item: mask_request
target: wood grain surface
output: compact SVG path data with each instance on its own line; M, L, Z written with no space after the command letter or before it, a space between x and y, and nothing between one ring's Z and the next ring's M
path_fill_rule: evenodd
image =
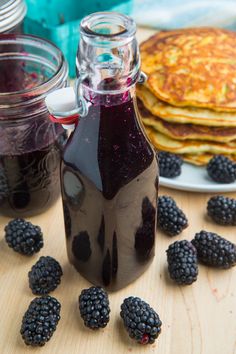
M189 219L189 227L179 236L171 238L158 231L156 241L156 255L152 264L145 274L132 284L119 292L110 294L111 320L105 329L95 332L85 328L79 315L77 299L82 289L91 286L88 282L80 276L68 262L66 253L63 218L60 199L47 213L28 219L34 223L40 225L44 234L45 246L39 253L30 258L19 255L7 246L4 239L4 225L10 220L4 217L0 218L0 311L0 354L25 354L29 353L58 354L123 354L127 353L188 354L236 354L236 269L224 270L216 270L200 265L198 280L190 286L176 286L168 277L165 251L169 244L177 240L186 239L191 240L195 233L203 229L216 232L236 243L236 227L229 227L217 226L206 217L206 204L210 195L193 193L181 192L160 188L160 194L168 194L175 198L180 207L184 210ZM41 255L49 255L55 257L62 265L64 274L61 284L51 295L56 297L62 304L61 318L56 331L50 341L43 348L31 348L26 346L22 340L19 332L23 315L31 301L34 297L29 289L27 274L31 267ZM124 329L119 315L120 305L125 297L131 295L139 296L144 299L158 312L163 323L161 335L154 345L143 347L134 343L128 336ZM139 32L139 38L145 38L148 32ZM229 196L236 197L232 192Z
M190 240L198 230L204 229L217 232L235 242L236 238L236 227L215 226L206 216L206 205L209 195L174 191L160 188L160 194L167 194L173 196L189 217L190 226L180 235L172 239L158 231L156 241L156 255L152 264L143 276L126 288L118 292L110 294L111 312L111 320L105 329L95 332L84 327L79 315L77 299L82 289L91 286L88 282L82 278L68 262L66 254L62 209L60 200L46 213L36 217L30 218L32 222L41 226L44 233L45 245L39 254L29 258L19 255L10 249L5 242L3 229L9 218L1 217L0 266L0 307L1 311L0 322L0 354L26 354L30 352L49 354L113 354L136 353L181 354L236 354L236 269L224 270L216 270L200 265L198 280L190 286L176 286L168 277L165 251L170 243L175 240L186 239ZM62 304L61 318L58 327L51 340L42 348L32 348L25 346L19 333L22 317L30 302L34 298L28 286L27 272L41 255L49 255L55 257L62 265L64 274L61 285L52 293ZM120 305L125 297L133 295L143 298L158 312L163 323L162 332L159 338L154 345L143 347L134 343L128 336L124 329L119 315Z

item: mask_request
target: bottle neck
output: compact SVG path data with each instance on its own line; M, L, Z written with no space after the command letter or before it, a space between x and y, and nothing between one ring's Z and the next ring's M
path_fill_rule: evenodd
M97 95L105 95L109 96L114 95L122 95L135 85L138 79L140 72L140 61L138 45L135 37L136 27L134 22L131 18L115 13L104 12L106 13L96 13L89 16L84 19L81 24L81 37L77 57L77 75L81 80L85 91L93 92Z
M107 107L112 106L119 105L132 100L135 96L135 85L131 86L133 87L126 87L121 90L113 90L113 92L112 93L105 91L102 93L95 91L89 87L87 86L83 86L83 95L86 101L90 104L92 104L98 106L102 105Z

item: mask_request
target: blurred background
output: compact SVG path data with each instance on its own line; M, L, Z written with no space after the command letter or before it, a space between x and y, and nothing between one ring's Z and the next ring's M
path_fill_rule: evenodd
M169 29L198 26L215 26L232 29L236 29L236 0L79 0L4 0L0 0L0 33L8 30L10 25L14 25L15 22L24 20L23 29L25 33L34 34L52 41L62 50L70 66L70 76L74 77L75 73L74 66L74 60L76 53L79 36L79 27L81 19L85 16L93 12L100 11L117 11L133 16L139 26L152 27L158 29ZM9 21L10 15L16 21L12 24Z

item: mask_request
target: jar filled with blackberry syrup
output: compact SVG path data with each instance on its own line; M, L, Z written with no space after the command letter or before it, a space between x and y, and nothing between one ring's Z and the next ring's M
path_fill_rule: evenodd
M45 98L48 93L57 88L61 88L67 85L68 68L61 51L52 44L42 39L33 36L4 34L0 38L0 170L0 214L16 217L36 215L44 211L52 205L60 195L60 153L66 138L65 132L61 125L52 123L49 119L49 114L45 104Z
M61 185L68 256L70 261L80 273L93 284L102 286L112 291L122 288L135 280L148 268L154 256L156 221L156 204L158 180L158 169L155 153L146 136L138 113L135 92L135 84L141 80L139 49L135 36L136 28L134 21L130 18L116 13L94 13L81 21L80 40L77 58L77 79L75 87L75 94L81 115L63 150L61 169Z
M23 33L23 21L27 10L26 5L24 0L1 0L0 3L0 34L5 33L15 33L19 34Z

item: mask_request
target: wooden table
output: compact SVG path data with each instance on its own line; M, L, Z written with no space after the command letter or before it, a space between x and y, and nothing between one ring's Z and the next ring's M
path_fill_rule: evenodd
M180 287L174 284L168 277L165 251L169 244L177 240L186 239L191 240L195 233L203 229L216 232L236 243L236 227L224 227L213 224L206 216L206 204L210 195L175 191L160 188L160 194L168 194L175 198L180 207L186 212L190 226L179 236L171 238L159 232L157 233L156 256L151 266L144 275L131 285L119 292L110 294L111 314L111 319L107 327L103 330L94 332L84 327L78 311L77 299L82 289L91 286L88 282L80 276L68 262L66 252L62 210L60 199L47 213L29 219L34 223L40 225L44 233L45 246L40 253L30 258L19 255L11 250L6 244L4 238L4 226L10 219L1 216L0 229L2 237L0 244L0 307L1 311L0 322L0 354L25 354L29 353L60 354L123 354L127 353L188 354L236 354L236 269L224 270L211 269L204 266L199 266L199 278L192 286ZM61 318L58 327L51 340L42 348L32 348L25 346L19 333L22 317L30 302L34 298L28 286L27 274L31 267L41 255L49 255L55 257L62 265L64 274L61 285L52 293L62 304ZM128 336L124 329L119 315L120 305L125 297L130 295L139 296L147 301L158 312L163 323L161 335L154 345L143 347L134 343ZM146 36L146 32L141 32L142 37Z

